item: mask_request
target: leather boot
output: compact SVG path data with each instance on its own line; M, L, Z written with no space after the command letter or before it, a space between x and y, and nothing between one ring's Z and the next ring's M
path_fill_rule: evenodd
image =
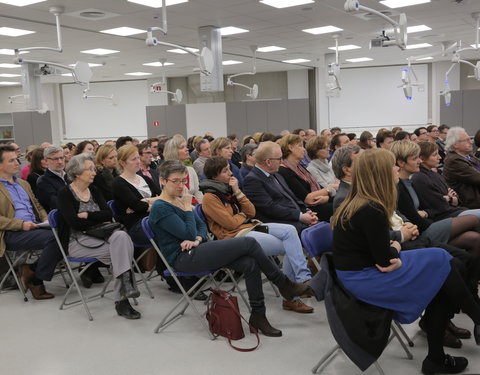
M120 296L121 294L122 299L135 298L139 297L140 293L137 288L135 280L130 270L125 272L119 276L121 283Z
M471 333L469 330L462 328L458 327L450 320L448 324L447 328L453 335L459 339L468 339L471 337Z
M135 310L130 304L128 300L129 299L123 299L115 302L115 308L119 316L123 316L127 319L140 319L141 315L141 313Z
M283 332L271 326L269 322L266 317L265 313L252 312L250 316L249 323L251 325L250 332L254 333L256 330L262 333L263 335L271 337L281 337Z
M314 294L308 284L303 283L299 283L293 282L285 276L285 281L283 285L279 287L279 291L282 296L285 300L289 301L293 299L293 297L302 296L311 296Z

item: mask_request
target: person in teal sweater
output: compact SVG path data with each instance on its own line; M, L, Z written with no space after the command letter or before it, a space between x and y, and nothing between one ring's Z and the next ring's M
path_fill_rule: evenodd
M252 326L266 336L278 337L283 335L281 331L271 326L266 317L261 275L262 271L271 282L275 284L284 298L290 300L294 297L311 293L310 289L307 284L291 282L264 253L255 239L244 237L206 242L207 229L205 223L194 214L192 204L192 198L185 187L187 172L185 165L177 160L166 160L159 169L162 188L162 193L157 201L153 204L149 217L149 222L155 235L155 240L170 265L180 272L196 272L226 267L244 273L247 292L252 311L249 321Z

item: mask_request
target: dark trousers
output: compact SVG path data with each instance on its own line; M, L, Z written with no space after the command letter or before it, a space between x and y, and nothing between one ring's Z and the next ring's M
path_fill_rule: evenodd
M425 313L428 347L428 355L434 362L443 363L445 355L443 349L443 337L449 319L453 316L453 312L460 308L466 314L470 317L475 324L480 324L480 306L474 301L473 297L467 288L458 270L460 260L453 258L450 262L451 266L451 270L439 292L426 308Z
M134 245L141 245L150 244L150 242L143 230L141 225L142 219L141 219L131 227L128 231L128 233L131 238Z
M40 256L35 262L32 268L35 270L35 277L41 280L48 281L52 279L57 264L62 258L62 256L52 231L48 229L36 229L28 231L6 231L5 236L6 248L10 251L33 250L43 250Z
M244 273L247 291L252 312L257 312L261 313L265 312L265 306L262 286L261 271L265 274L269 280L278 286L282 286L285 281L286 276L270 260L264 253L262 249L255 239L248 237L240 237L231 239L221 240L203 243L197 247L188 252L183 252L178 255L173 266L178 271L191 273L208 270L213 270L224 267L230 268L236 271Z

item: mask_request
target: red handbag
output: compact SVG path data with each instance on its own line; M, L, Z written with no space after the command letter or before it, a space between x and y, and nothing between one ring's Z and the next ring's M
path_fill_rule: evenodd
M223 290L214 290L212 288L207 303L207 307L206 318L209 324L210 331L215 337L222 336L228 338L230 346L236 350L243 352L247 352L255 350L259 346L260 340L258 334L249 323L241 314L239 310L237 297ZM257 339L257 343L254 347L248 348L240 348L233 345L231 341L241 339L245 337L241 322L242 318L254 332Z

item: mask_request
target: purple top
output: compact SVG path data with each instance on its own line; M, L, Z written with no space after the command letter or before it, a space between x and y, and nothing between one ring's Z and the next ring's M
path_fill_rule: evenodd
M17 181L17 177L13 176L14 183L13 184L6 180L0 177L0 180L4 185L10 195L14 205L15 209L15 218L21 220L26 221L37 222L30 198L26 191L23 188Z

